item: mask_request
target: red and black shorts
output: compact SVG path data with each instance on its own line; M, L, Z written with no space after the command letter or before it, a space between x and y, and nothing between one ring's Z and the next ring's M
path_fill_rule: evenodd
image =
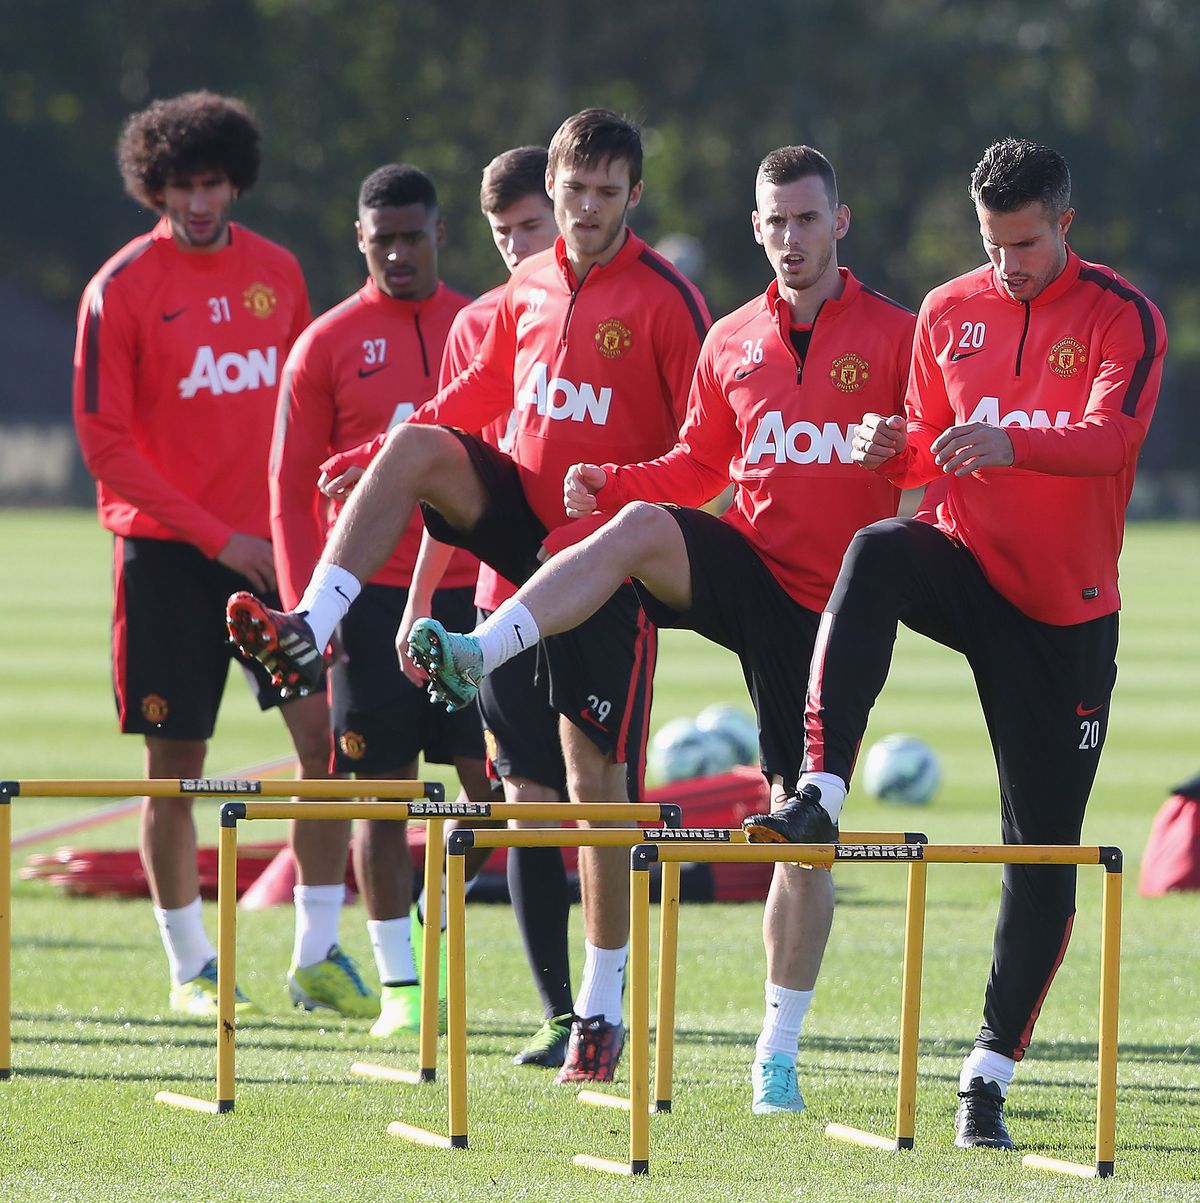
M478 697L490 763L500 778L521 778L556 791L566 799L566 774L559 731L559 716L550 703L548 672L536 647L527 649L495 669L483 679ZM481 622L491 612L480 610L477 616Z
M625 585L599 610L573 631L550 637L538 647L539 667L548 673L550 706L566 717L615 763L627 763L631 781L643 779L657 640L631 586ZM462 443L489 499L485 511L471 530L454 529L433 507L421 506L428 531L437 540L467 549L510 581L522 583L539 567L539 554L547 531L528 504L513 460L475 436L447 427Z
M484 746L480 713L475 705L449 714L442 705L432 705L425 690L409 681L401 672L394 642L409 594L406 588L367 583L339 627L344 657L330 669L335 770L373 776L401 771L423 753L427 762L450 764L458 758L484 759ZM436 590L431 614L450 630L470 630L474 623L473 587Z
M742 534L722 520L702 510L665 505L661 507L676 520L684 539L690 563L692 606L682 614L659 601L639 582L634 582L647 616L659 627L689 629L737 654L743 673L758 719L763 773L780 776L788 789L795 786L804 753L804 719L808 671L821 616L792 599Z
M251 588L246 578L210 558L190 543L149 538L116 536L114 547L114 604L112 638L114 692L121 731L181 740L206 740L212 735L232 660L240 665L262 710L278 706L284 701L259 662L243 656L229 641L225 620L226 601L231 593ZM279 607L278 596L263 595L267 606Z

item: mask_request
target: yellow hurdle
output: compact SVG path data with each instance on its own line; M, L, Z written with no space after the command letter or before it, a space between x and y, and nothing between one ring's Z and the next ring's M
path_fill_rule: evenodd
M656 805L621 803L446 803L440 783L371 780L363 783L291 781L289 787L342 785L356 785L394 798L409 796L413 801L324 800L310 801L234 801L223 804L220 816L218 927L217 1096L215 1102L169 1091L157 1092L155 1101L180 1109L209 1114L222 1114L235 1109L236 864L238 823L245 821L299 818L321 820L373 819L420 820L428 824L425 870L426 898L432 914L441 913L441 849L443 826L450 819L531 819L626 822L656 818L678 823L679 807L672 804ZM366 1077L404 1083L425 1083L436 1079L440 925L429 925L424 946L418 1069L410 1070L355 1061L350 1071ZM442 1137L396 1123L389 1129L435 1146L448 1147ZM567 835L622 834L626 847L646 837L637 827L627 829L555 833Z
M660 842L637 845L631 852L631 909L648 913L648 871L651 864L685 861L713 863L908 864L910 868L907 903L901 1025L901 1064L895 1139L836 1124L827 1126L827 1136L885 1150L910 1149L914 1144L916 1046L918 1035L925 899L925 869L928 864L1055 864L1098 865L1106 869L1102 901L1102 949L1100 979L1100 1018L1095 1165L1088 1166L1039 1155L1022 1158L1026 1167L1086 1177L1107 1177L1113 1174L1115 1153L1115 1111L1122 857L1120 849L1108 846L1008 845L889 845L876 841L845 841L836 845L814 845L710 843L683 847ZM628 1163L595 1158L577 1159L579 1165L625 1174L649 1173L647 1108L631 1105ZM631 1008L636 1015L645 1013L640 995L648 997L648 974L635 969L646 963L646 925L631 922L630 976ZM633 1083L649 1080L648 1050L631 1035L629 1072Z

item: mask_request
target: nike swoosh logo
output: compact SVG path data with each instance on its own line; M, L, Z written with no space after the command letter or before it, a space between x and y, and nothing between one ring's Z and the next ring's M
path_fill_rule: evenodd
M1103 708L1103 704L1093 708L1085 709L1083 706L1081 701L1077 706L1076 712L1079 717L1086 717L1096 713Z
M334 591L344 599L348 604L352 604L351 600L345 592L341 588L341 587L335 584L334 587Z
M955 363L972 356L980 354L984 348L967 352L956 352L951 355L950 362Z
M161 315L163 322L169 322L173 321L187 311L187 306L170 313L164 312Z
M363 379L368 378L385 369L388 365L385 364L368 370L361 368L358 371L358 378Z
M521 635L520 625L514 624L514 632L523 650L526 646Z
M740 381L757 371L765 365L760 364L746 369L741 369L735 372L735 381Z

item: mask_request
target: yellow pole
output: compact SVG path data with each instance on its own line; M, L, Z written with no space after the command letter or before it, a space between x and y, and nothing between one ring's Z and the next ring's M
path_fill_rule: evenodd
M443 846L445 819L431 818L427 822L424 870L425 917L420 973L421 989L421 1010L419 1044L419 1073L422 1081L432 1081L436 1078L438 1021L439 959L441 934Z
M680 896L680 863L674 862L662 865L661 884L660 923L654 1090L656 1112L671 1111L678 952L678 927Z
M630 876L630 960L629 964L630 1010L630 1173L636 1175L648 1174L649 1130L649 920L650 897L648 869L632 869Z
M465 858L461 854L447 857L448 879L448 948L448 1035L450 1147L467 1148L466 981L465 932Z
M1104 875L1102 914L1102 942L1100 975L1099 1066L1096 1134L1096 1172L1099 1177L1112 1176L1115 1154L1115 1108L1116 1104L1121 915L1123 872L1106 871Z
M914 1146L916 1080L923 960L923 947L926 901L927 867L924 861L910 862L907 890L904 943L896 1127L896 1149L910 1149Z
M11 817L10 795L5 791L0 796L0 1081L12 1077L11 1014L11 861L12 856Z
M218 979L217 1058L217 1109L221 1112L233 1110L235 1097L236 970L236 878L238 834L236 822L219 827L218 864Z

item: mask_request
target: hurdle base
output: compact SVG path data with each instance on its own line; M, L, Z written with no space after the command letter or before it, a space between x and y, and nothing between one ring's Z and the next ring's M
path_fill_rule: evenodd
M838 1123L831 1122L826 1125L824 1131L826 1138L889 1152L895 1152L911 1149L913 1145L912 1138L904 1138L888 1137Z
M350 1073L376 1080L401 1083L411 1085L421 1085L435 1080L436 1070L423 1068L418 1070L406 1069L363 1062L354 1062L350 1068Z
M448 1136L394 1120L387 1127L388 1134L411 1142L442 1149L468 1149L467 1135Z
M1036 1154L1027 1154L1022 1157L1022 1165L1028 1168L1041 1170L1047 1172L1084 1178L1106 1178L1113 1176L1114 1164L1110 1161L1101 1161L1091 1166Z
M579 1167L620 1176L649 1176L648 1160L635 1160L628 1162L620 1162L603 1158L580 1154L572 1157L572 1163Z
M578 1092L575 1100L581 1104L628 1112L630 1108L630 1101L627 1097L608 1094L588 1089L584 1089ZM648 1113L654 1114L660 1111L670 1112L670 1100L649 1104Z
M234 1111L234 1100L208 1100L169 1091L160 1091L155 1094L154 1101L170 1107L207 1114L225 1114Z
M12 1068L4 1068L0 1070L0 1080L9 1080L12 1076Z

